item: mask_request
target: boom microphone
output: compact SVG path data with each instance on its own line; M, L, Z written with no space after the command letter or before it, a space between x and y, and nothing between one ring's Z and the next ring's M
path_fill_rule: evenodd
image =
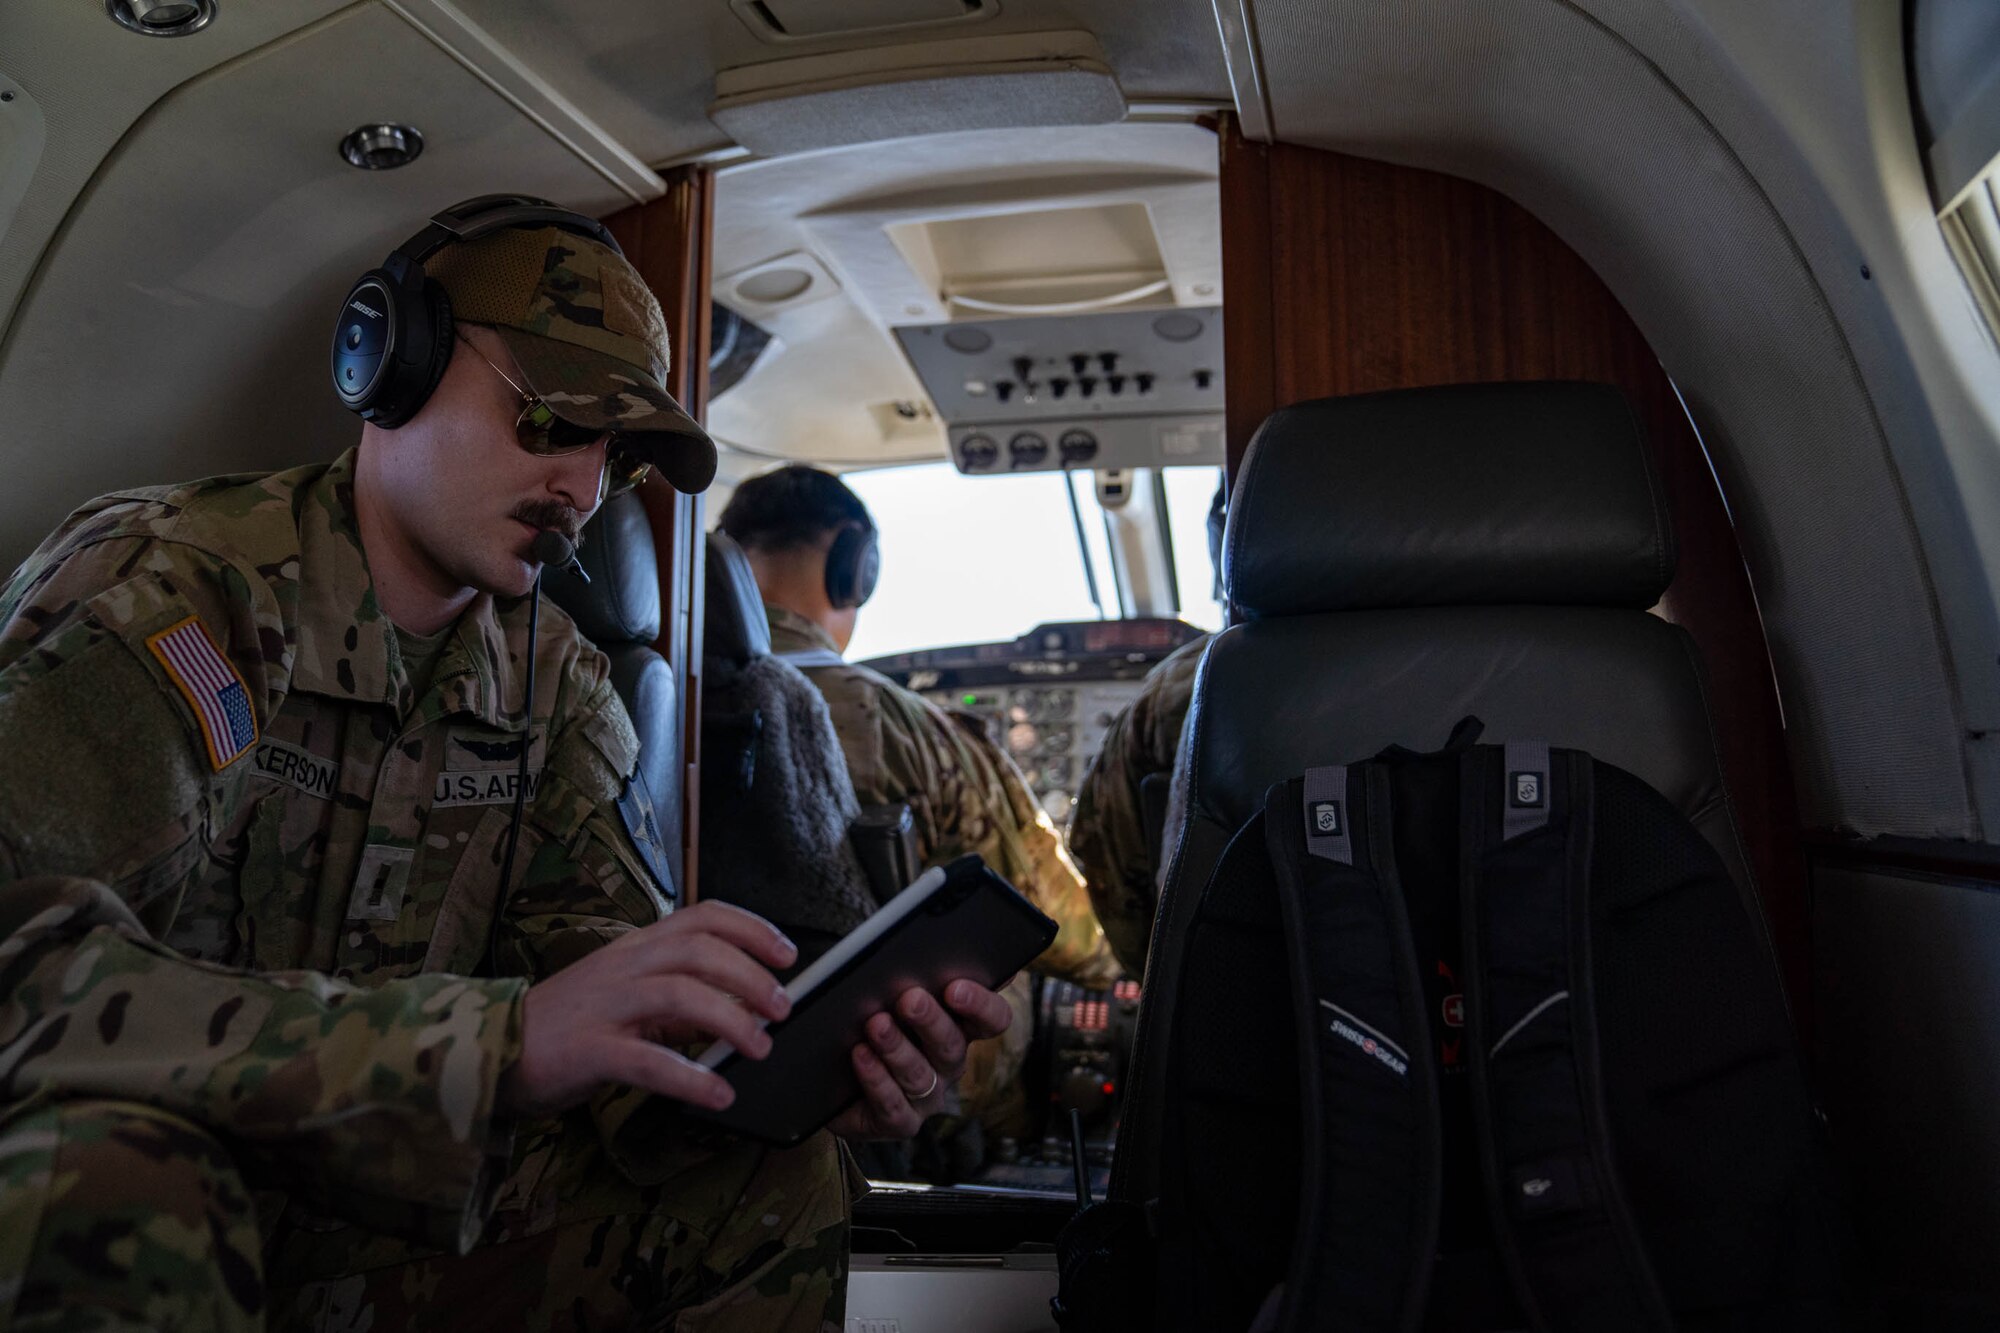
M586 584L591 581L576 557L576 546L561 534L551 529L543 529L530 541L529 556L542 565L567 569Z
M541 529L531 541L529 555L540 564L562 567L574 558L575 546L562 535L552 529Z

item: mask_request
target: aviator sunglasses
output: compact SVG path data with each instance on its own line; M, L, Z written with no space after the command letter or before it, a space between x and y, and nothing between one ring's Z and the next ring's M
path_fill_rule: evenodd
M619 433L575 424L562 418L542 399L525 389L460 332L455 336L523 399L523 406L513 426L518 445L534 456L555 457L571 454L591 447L608 434L605 467L600 487L604 499L636 487L647 476L651 465L635 456Z

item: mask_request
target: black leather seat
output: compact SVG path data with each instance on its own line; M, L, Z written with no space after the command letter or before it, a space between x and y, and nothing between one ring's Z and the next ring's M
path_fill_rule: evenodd
M1434 750L1462 717L1478 716L1486 743L1536 739L1583 750L1635 774L1669 797L1714 846L1747 894L1752 886L1726 794L1697 656L1686 632L1649 613L1673 577L1674 555L1664 502L1637 420L1617 390L1602 385L1556 383L1461 386L1312 401L1276 411L1254 436L1229 504L1223 580L1241 622L1217 635L1205 651L1180 748L1163 851L1167 862L1149 958L1138 1061L1152 1065L1169 1029L1185 922L1229 837L1260 805L1268 785L1313 767L1357 761L1393 744ZM1128 1107L1118 1158L1120 1197L1153 1198L1159 1106Z
M651 645L659 638L662 612L656 551L648 518L638 495L626 492L607 501L587 526L577 556L589 582L564 569L546 568L543 578L543 592L574 619L581 633L609 657L611 681L632 720L641 744L633 785L651 814L662 856L654 869L673 902L680 899L682 828L681 706L672 668Z
M820 692L798 669L772 655L766 614L747 557L731 537L716 531L707 538L703 657L700 876L702 894L753 910L784 929L800 947L800 964L810 961L873 912L877 903L849 835L860 810L831 718Z

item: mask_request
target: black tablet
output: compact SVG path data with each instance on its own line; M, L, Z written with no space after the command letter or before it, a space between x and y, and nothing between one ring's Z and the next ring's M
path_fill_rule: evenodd
M729 1042L716 1042L696 1058L722 1075L736 1089L736 1101L722 1111L690 1109L689 1114L763 1141L788 1146L804 1140L862 1095L851 1062L851 1048L864 1040L864 1023L914 986L939 997L950 982L963 978L993 989L1024 967L1052 943L1059 927L973 854L926 872L786 985L794 1007L786 1020L769 1026L774 1047L762 1062L742 1057Z

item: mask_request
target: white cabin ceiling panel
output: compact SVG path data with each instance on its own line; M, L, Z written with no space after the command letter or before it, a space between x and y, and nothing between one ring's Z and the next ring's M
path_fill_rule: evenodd
M287 0L283 3L226 3L208 28L184 38L162 39L129 32L107 18L103 5L82 0L19 0L0 5L0 73L21 86L33 99L44 120L46 139L34 180L0 237L0 330L29 281L43 251L100 163L148 107L179 84L341 9L352 0Z
M1118 84L1129 101L1226 102L1230 91L1209 0L1003 0L993 17L970 23L873 30L779 44L763 38L722 0L669 4L656 0L456 0L458 7L641 159L657 166L731 146L729 138L707 118L716 71L805 55L886 46L950 35L989 36L1082 28L1096 33Z
M1792 140L1775 131L1764 98L1782 102L1827 73L1812 53L1748 86L1710 30L1667 5L1626 0L1491 0L1476 6L1432 0L1385 6L1261 0L1252 5L1276 138L1439 170L1489 185L1529 208L1582 254L1620 297L1684 392L1725 482L1779 672L1805 820L1813 825L1929 837L1978 837L1982 826L1967 779L1966 714L1905 475L1936 475L1936 430L1860 256ZM1795 9L1782 23L1794 45L1806 29L1853 34ZM1948 544L1965 516L1922 498ZM1979 687L1994 697L1993 657L1986 653ZM1834 135L1823 119L1802 133Z
M599 214L625 202L620 191L388 9L368 3L169 94L120 144L49 252L0 349L0 451L13 481L0 491L0 566L11 567L75 504L108 489L327 458L358 437L359 422L339 408L327 381L327 340L342 291L441 206L504 188L542 195ZM385 119L414 123L427 138L422 156L398 171L366 172L348 167L335 148L358 124Z

